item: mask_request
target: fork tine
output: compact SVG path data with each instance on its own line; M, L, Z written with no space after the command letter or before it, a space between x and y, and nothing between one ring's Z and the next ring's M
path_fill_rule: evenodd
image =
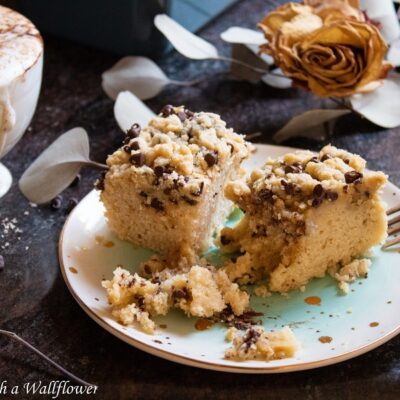
M392 227L389 229L388 230L388 235L392 235L396 233L400 232L400 226L395 226L397 227Z
M398 217L395 217L388 221L388 226L390 226L395 224L399 222L400 222L400 216L396 216Z
M399 237L397 238L396 238L392 240L385 242L383 246L382 245L382 249L387 249L389 247L393 246L397 244L400 244L400 237Z
M386 214L389 215L390 215L399 211L400 211L400 205L393 207L388 210L387 210Z

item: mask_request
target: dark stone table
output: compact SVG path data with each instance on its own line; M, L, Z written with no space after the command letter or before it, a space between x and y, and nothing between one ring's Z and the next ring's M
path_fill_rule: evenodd
M1 251L7 266L0 273L0 327L16 332L61 364L84 379L99 384L98 398L113 399L169 398L174 399L224 398L237 399L400 399L400 336L363 356L336 365L309 371L276 375L237 375L203 370L172 363L147 354L127 345L102 329L85 314L71 296L60 274L57 253L57 243L64 220L66 202L71 197L82 198L92 187L97 172L84 170L80 186L65 190L63 209L54 212L47 206L32 208L18 190L16 181L8 194L0 200L0 220L14 217L23 233L9 232L4 239L0 238L0 248L7 240L11 245ZM43 86L35 118L22 140L2 161L10 167L16 180L39 153L61 133L74 126L84 126L90 134L92 158L101 161L120 143L122 136L113 118L113 102L103 93L100 85L102 72L116 61L117 57L51 37L45 37L46 48ZM276 90L263 85L228 80L216 72L227 71L228 66L219 62L189 62L174 51L159 62L169 76L175 79L188 79L209 76L205 82L195 87L179 88L171 87L147 104L157 112L165 103L184 104L194 110L211 110L221 114L237 131L245 133L259 131L263 133L261 141L270 143L272 135L289 117L306 109L317 107L321 100L298 90ZM384 130L354 115L343 118L337 125L331 142L367 157L370 167L384 170L395 184L400 184L400 129ZM8 386L41 380L45 382L63 378L50 366L15 342L0 337L0 381L7 380ZM216 45L227 56L231 49L219 39L219 33L233 25L253 27L268 9L268 2L260 0L247 0L239 3L202 31L202 36ZM289 145L316 149L323 144L303 140L291 140Z

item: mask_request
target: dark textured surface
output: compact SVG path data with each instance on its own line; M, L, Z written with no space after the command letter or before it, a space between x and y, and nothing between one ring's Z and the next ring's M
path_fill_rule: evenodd
M0 202L0 219L16 217L23 234L7 234L10 248L0 251L5 257L6 267L0 274L0 327L16 332L79 376L100 386L97 398L112 399L168 398L175 399L223 398L238 399L263 398L276 399L400 399L400 337L363 356L337 365L309 371L269 376L234 375L191 368L159 359L131 347L107 333L88 318L73 299L63 281L58 267L57 242L65 217L63 210L53 211L45 206L31 209L14 184L12 189ZM101 73L116 61L115 57L68 42L46 37L46 55L43 86L37 112L30 128L21 141L3 161L17 179L32 160L62 132L74 126L82 125L90 132L92 157L100 161L120 143L121 135L113 118L113 103L103 93L100 85ZM256 85L229 81L213 74L226 70L226 66L218 62L189 62L174 52L161 61L162 68L175 80L210 76L202 85L189 88L170 88L147 104L156 111L165 103L185 104L193 110L211 110L221 114L236 130L244 132L263 131L263 141L271 142L270 136L291 116L305 109L318 106L319 100L296 90L275 90L261 84ZM400 143L400 129L383 130L354 116L344 118L336 127L332 143L358 153L367 158L371 167L381 169L390 175L393 182L400 185L399 153ZM61 378L51 367L15 343L3 338L0 342L0 381L7 380L9 385L41 380L45 382ZM239 3L202 31L203 37L217 45L227 55L230 49L219 40L219 33L232 25L253 26L268 8L268 2L253 0ZM63 195L65 209L67 199L72 196L81 198L90 190L96 172L84 171L81 186L68 189ZM320 144L298 140L287 143L294 146L317 148Z

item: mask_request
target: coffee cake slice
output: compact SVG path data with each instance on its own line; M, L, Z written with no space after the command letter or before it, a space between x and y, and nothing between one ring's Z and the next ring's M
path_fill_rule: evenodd
M250 146L241 135L226 127L226 123L216 114L204 112L192 112L182 107L166 106L159 115L153 118L143 130L136 123L128 132L124 145L107 159L109 170L102 181L96 186L102 191L101 198L106 210L106 217L111 228L120 238L141 246L147 247L174 258L191 257L195 254L208 249L210 239L215 229L224 223L233 206L231 202L224 197L223 190L227 181L238 178L242 173L241 162L249 156Z
M383 173L366 170L366 162L359 156L329 145L323 148L317 156L309 151L300 151L288 154L276 160L269 160L261 169L253 171L246 183L240 180L229 184L225 192L227 197L239 205L245 214L237 226L223 229L220 238L221 248L227 252L242 252L235 262L229 262L225 269L231 279L243 282L254 282L267 278L270 291L284 292L301 287L314 277L323 277L326 273L343 267L358 257L362 257L372 246L382 242L386 236L386 221L385 208L380 198L380 190L387 180Z

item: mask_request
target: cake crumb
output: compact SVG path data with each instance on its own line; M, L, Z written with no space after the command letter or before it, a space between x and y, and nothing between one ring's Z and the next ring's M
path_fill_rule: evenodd
M246 330L243 335L233 331L229 332L229 337L232 337L232 346L225 351L225 359L232 359L237 361L252 360L262 360L266 361L276 359L281 359L294 356L299 347L299 345L291 329L287 325L281 331L266 331L262 326L255 326Z

